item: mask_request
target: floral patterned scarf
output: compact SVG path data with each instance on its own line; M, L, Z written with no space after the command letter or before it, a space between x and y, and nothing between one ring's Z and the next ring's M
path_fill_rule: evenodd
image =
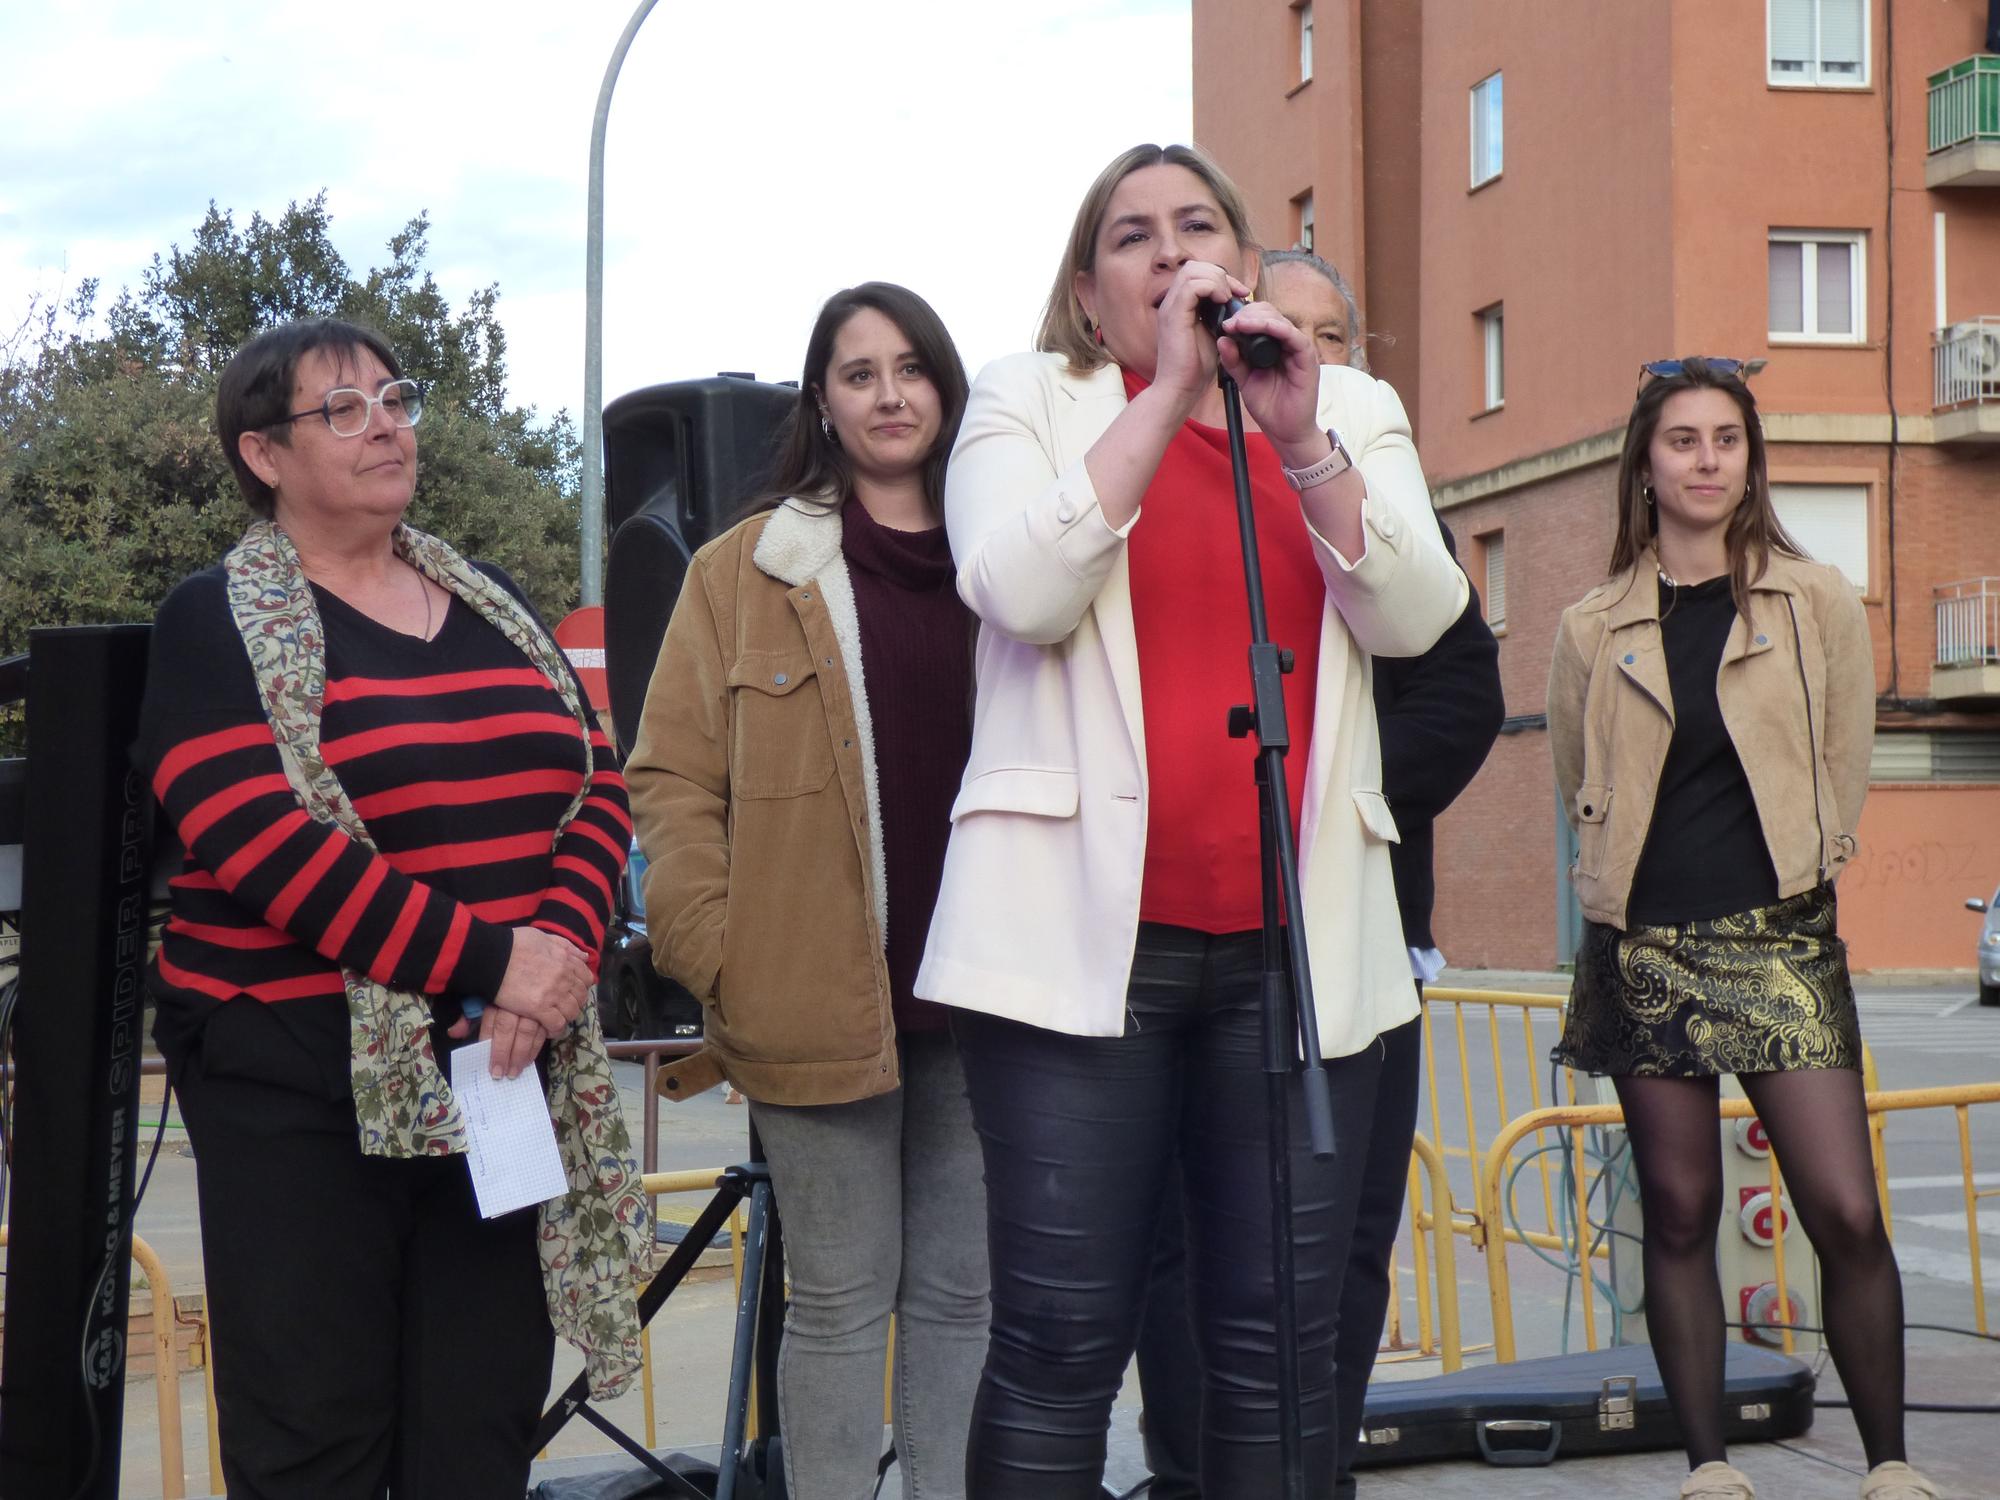
M570 1191L541 1205L538 1241L548 1313L556 1331L584 1352L593 1397L620 1395L640 1367L640 1326L635 1295L651 1259L651 1224L594 1005L586 1005L575 1022L547 1045L550 1109ZM326 681L325 640L316 604L294 546L274 521L260 520L251 525L223 562L229 599L289 781L308 814L373 849L368 830L320 750ZM432 1012L424 995L384 987L358 971L343 970L352 1048L351 1081L361 1147L366 1155L400 1158L465 1151L465 1126L457 1101L438 1066L430 1038ZM392 538L396 553L435 583L458 596L518 647L561 693L584 737L585 780L555 831L557 839L588 794L592 768L588 711L559 650L520 602L443 542L403 524Z

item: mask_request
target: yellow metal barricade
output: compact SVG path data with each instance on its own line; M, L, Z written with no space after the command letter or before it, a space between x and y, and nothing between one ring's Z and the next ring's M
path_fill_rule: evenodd
M134 1233L130 1258L148 1280L151 1303L152 1330L151 1335L159 1437L163 1500L182 1500L185 1494L184 1457L179 1391L179 1371L174 1347L177 1322L170 1282L162 1262L144 1239ZM7 1245L8 1227L0 1223L0 1247ZM213 1491L220 1494L219 1475Z
M1924 1109L1952 1109L1956 1117L1970 1264L1975 1329L1989 1335L1977 1210L1980 1200L1997 1192L1976 1187L1969 1117L1972 1106L2000 1103L2000 1082L1936 1088L1868 1092L1865 1098L1878 1151L1876 1162L1878 1183L1886 1188L1886 1169L1879 1149L1884 1115ZM1490 1141L1479 1177L1479 1217L1488 1226L1505 1223L1503 1180L1519 1143L1545 1129L1571 1131L1577 1163L1587 1163L1582 1133L1591 1128L1622 1124L1622 1111L1614 1105L1569 1105L1531 1110L1503 1126ZM1503 1363L1514 1360L1516 1351L1507 1240L1520 1237L1510 1231L1485 1236L1495 1357ZM1575 1172L1576 1246L1587 1246L1590 1224L1584 1208L1590 1194L1589 1173L1581 1168ZM1588 1273L1579 1273L1587 1347L1596 1348L1595 1285ZM1774 1235L1776 1307L1789 1307L1783 1232ZM1756 1112L1748 1100L1723 1098L1717 1111L1720 1119L1754 1118ZM1780 1204L1781 1169L1774 1150L1769 1165L1772 1205ZM1794 1347L1791 1328L1779 1329L1787 1353ZM1881 1201L1885 1225L1893 1224L1885 1191ZM1558 1249L1575 1248L1558 1242Z

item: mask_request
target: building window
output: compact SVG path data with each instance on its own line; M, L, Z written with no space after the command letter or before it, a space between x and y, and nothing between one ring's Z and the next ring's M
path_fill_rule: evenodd
M1309 252L1314 249L1315 214L1313 194L1309 191L1294 200L1298 220L1297 247Z
M1768 81L1775 85L1826 87L1865 87L1869 80L1869 0L1767 0Z
M1484 568L1484 586L1483 593L1486 622L1491 629L1498 631L1504 629L1506 622L1506 583L1504 531L1495 530L1480 537Z
M1772 483L1771 488L1772 507L1785 530L1815 560L1838 567L1858 589L1866 593L1869 583L1869 537L1868 486L1861 484Z
M1483 358L1484 394L1484 409L1492 410L1504 405L1504 305L1496 304L1479 313Z
M1499 176L1503 167L1503 136L1502 73L1496 72L1473 87L1471 94L1471 186L1475 188Z
M1866 333L1864 237L1858 232L1772 230L1769 239L1769 335L1775 340L1860 343Z
M1313 8L1311 2L1295 6L1298 23L1299 37L1298 76L1301 83L1311 81L1313 74L1313 43L1314 27Z

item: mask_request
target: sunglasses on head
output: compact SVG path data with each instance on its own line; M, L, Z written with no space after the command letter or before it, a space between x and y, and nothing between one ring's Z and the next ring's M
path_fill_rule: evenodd
M1689 363L1698 362L1712 373L1723 375L1741 375L1745 367L1745 361L1723 357L1696 356L1685 359L1678 358L1654 361L1642 364L1639 388L1642 391L1648 379L1681 377Z

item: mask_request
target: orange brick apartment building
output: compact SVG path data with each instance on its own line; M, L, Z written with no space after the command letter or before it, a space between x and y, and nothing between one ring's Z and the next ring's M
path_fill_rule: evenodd
M1500 636L1509 725L1477 782L1438 827L1438 935L1458 965L1541 968L1568 959L1576 930L1541 711L1558 613L1604 575L1621 426L1644 360L1697 352L1769 361L1755 377L1781 516L1812 552L1855 578L1873 626L1880 708L1875 771L1857 862L1842 881L1842 925L1858 968L1969 967L1980 924L1961 902L2000 883L2000 57L1985 55L1987 0L1318 0L1193 0L1195 136L1244 186L1268 243L1306 241L1348 273L1366 310L1372 366L1404 395L1438 504Z

